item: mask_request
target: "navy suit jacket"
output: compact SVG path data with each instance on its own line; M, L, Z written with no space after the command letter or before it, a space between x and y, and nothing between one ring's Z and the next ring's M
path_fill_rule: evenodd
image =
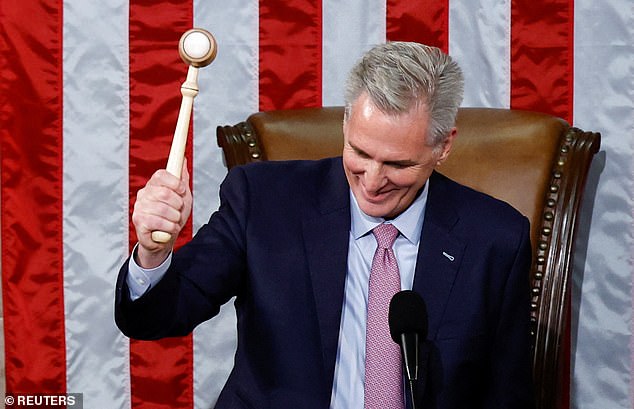
M189 334L195 326L217 314L221 305L235 296L238 338L235 364L215 408L272 408L328 408L332 389L347 264L350 217L349 189L340 157L317 161L265 162L234 168L221 186L221 206L190 242L175 253L170 267L164 278L137 301L130 301L126 283L127 263L121 269L117 284L115 316L118 327L128 336L145 340ZM428 304L429 336L422 348L423 379L417 386L419 407L448 409L481 408L529 408L532 400L529 335L529 268L531 255L528 220L506 204L456 183L434 171L430 179L429 192L413 287Z

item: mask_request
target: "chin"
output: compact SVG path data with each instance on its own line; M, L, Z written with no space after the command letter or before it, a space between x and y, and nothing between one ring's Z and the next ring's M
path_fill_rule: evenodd
M362 205L360 205L360 209L367 215L372 217L385 218L389 218L389 214L392 214L392 209L382 205L377 206L366 202Z

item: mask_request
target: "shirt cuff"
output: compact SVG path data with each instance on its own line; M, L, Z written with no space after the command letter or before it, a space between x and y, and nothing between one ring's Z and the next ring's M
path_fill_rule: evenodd
M137 243L134 248L128 264L128 274L126 278L126 282L128 286L131 300L134 301L139 298L158 283L166 273L171 263L172 253L171 251L168 256L162 264L152 269L146 269L139 266L136 262L134 256L136 254L138 243Z

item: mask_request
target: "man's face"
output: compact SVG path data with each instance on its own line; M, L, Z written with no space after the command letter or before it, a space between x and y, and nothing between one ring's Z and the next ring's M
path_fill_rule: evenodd
M407 113L396 116L386 115L373 105L368 96L364 93L354 102L349 116L343 126L344 139L343 164L348 183L362 211L370 216L388 218L394 218L406 210L416 197L417 193L424 185L435 167L447 157L456 133L455 127L443 144L437 147L427 146L426 135L429 124L429 114L422 108L416 108Z

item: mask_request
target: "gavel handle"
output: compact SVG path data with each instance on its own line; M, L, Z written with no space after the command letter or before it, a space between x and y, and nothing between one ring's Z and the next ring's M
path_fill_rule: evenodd
M199 93L197 81L198 75L198 68L190 64L186 79L181 88L182 99L172 143L166 167L167 172L175 176L180 178L184 161L185 151L194 97ZM171 234L163 231L153 231L151 236L153 241L159 243L165 243L171 240Z

